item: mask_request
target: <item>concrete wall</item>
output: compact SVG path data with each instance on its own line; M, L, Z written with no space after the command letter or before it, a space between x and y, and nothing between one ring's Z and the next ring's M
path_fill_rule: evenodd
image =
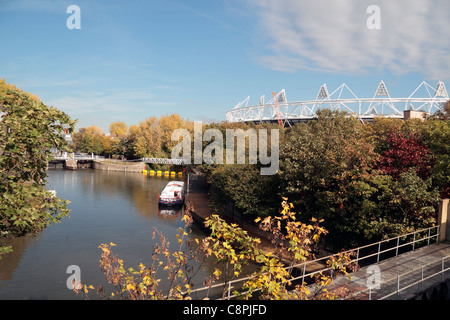
M67 169L76 170L77 168L77 160L71 159L67 159L66 161L65 159L65 163L64 167Z
M133 172L143 172L143 170L147 168L146 167L145 163L131 163L127 164L121 163L114 164L114 163L98 161L94 161L93 166L93 168L99 170L112 171Z
M424 291L419 293L415 296L408 300L450 300L450 279L448 279L443 282L434 286L431 287Z
M443 241L446 240L450 241L450 216L449 218L450 210L450 199L441 199L439 206L438 221L438 225L440 225L440 234L439 241Z

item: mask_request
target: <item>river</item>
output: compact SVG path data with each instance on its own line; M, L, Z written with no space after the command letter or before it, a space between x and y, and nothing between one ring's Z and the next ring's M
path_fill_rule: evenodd
M58 169L49 169L47 189L55 189L59 198L70 200L70 217L63 218L61 222L49 227L34 237L20 237L11 242L14 252L3 256L0 260L0 299L65 299L80 299L84 298L67 288L66 282L71 273L67 273L67 267L74 265L80 267L82 283L95 286L105 285L105 277L98 266L101 252L98 246L103 243L115 242L114 252L123 260L126 267L137 267L141 262L148 266L151 264L151 255L154 245L158 239L152 239L152 232L155 227L168 238L174 248L177 242L175 237L178 228L184 225L181 212L159 212L157 201L159 193L169 180L163 177L149 177L141 173L132 173L105 171L86 169L73 171ZM214 261L208 261L205 266L205 270L198 274L198 286L213 271ZM192 224L191 239L205 236L199 228ZM89 298L98 299L94 292Z

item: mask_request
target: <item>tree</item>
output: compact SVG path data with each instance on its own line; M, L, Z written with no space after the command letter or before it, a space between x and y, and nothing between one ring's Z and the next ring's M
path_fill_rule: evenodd
M325 227L331 234L326 240L338 248L352 247L364 238L364 232L367 227L366 212L372 210L372 204L368 199L372 190L369 184L374 164L379 156L373 151L373 146L362 139L361 124L358 120L345 114L324 110L318 112L319 120L298 124L286 133L285 141L280 150L280 193L288 196L299 211L299 219L306 221L312 217L325 220Z
M85 128L81 128L78 132L73 135L73 139L74 145L75 150L78 150L82 152L89 152L91 151L92 141L92 135L88 134L87 133Z
M439 195L437 190L432 188L431 179L424 180L417 172L414 168L409 168L409 170L400 174L399 178L393 186L392 191L392 197L390 203L391 207L396 208L398 213L398 221L403 223L406 226L412 226L416 229L424 228L433 226L437 218L435 206L438 203Z
M129 147L128 147L131 156L136 158L147 157L161 157L166 158L171 156L172 148L178 143L171 140L171 134L177 129L185 128L186 129L193 129L192 123L185 121L177 114L163 116L159 119L153 116L139 123L139 126L131 126L127 137Z
M447 102L443 104L443 108L434 114L434 117L439 119L446 120L450 120L450 100L447 101Z
M377 175L370 181L375 190L371 195L371 201L376 205L369 218L367 237L373 242L397 236L417 230L430 227L435 225L437 216L436 208L439 198L438 190L432 187L431 178L424 180L418 175L414 168L410 168L407 172L400 173L398 179L394 180L392 176L388 175Z
M117 121L110 124L110 135L114 137L123 137L126 135L127 131L127 127L125 123L120 121Z
M68 202L52 195L45 187L47 175L46 170L48 163L52 156L51 147L63 151L69 151L69 147L62 136L64 129L73 132L75 123L70 117L58 109L44 105L39 99L12 86L1 80L0 85L0 103L3 113L0 123L0 181L0 235L18 236L39 231L54 223L58 222L70 212L67 208Z
M158 122L158 133L160 138L161 148L164 153L167 157L170 157L173 147L179 142L172 141L171 136L174 131L178 129L189 129L193 130L193 126L189 126L188 122L183 120L178 114L172 114L170 115L165 115L160 118Z
M380 154L389 148L388 144L386 141L386 139L389 135L391 131L396 132L401 132L402 128L406 123L401 119L383 118L379 118L375 117L373 122L366 122L361 128L362 138L367 142L374 146L374 151Z
M422 140L424 145L428 147L434 159L434 164L431 171L432 182L434 187L440 192L442 198L450 198L450 124L450 120L429 119L425 123L421 131Z
M395 132L391 131L387 140L389 147L381 156L378 167L384 174L389 174L396 180L399 178L401 173L406 172L412 167L423 180L430 176L434 160L428 148L422 144L418 136L414 134L410 134L409 136L405 136L401 133L396 134Z
M81 152L89 153L93 153L99 155L104 154L108 147L109 149L107 139L100 128L93 125L87 128L81 128L78 132L73 135L74 148Z
M92 136L96 135L100 135L100 136L104 135L103 131L98 127L94 125L91 126L86 128L86 133Z
M212 207L215 212L219 212L231 205L247 219L252 220L257 217L265 217L273 211L273 204L279 202L279 175L261 175L258 166L245 164L232 164L230 165L219 165L210 167L211 170L208 176L208 180L213 187L212 201Z
M161 149L162 149L158 127L158 119L155 117L150 117L144 121L139 123L138 127L131 133L132 137L132 146L133 154L136 158L147 157L159 157L161 154Z

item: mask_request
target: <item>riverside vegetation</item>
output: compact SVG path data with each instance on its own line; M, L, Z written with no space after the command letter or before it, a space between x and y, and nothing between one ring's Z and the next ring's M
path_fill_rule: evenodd
M244 286L246 293L234 292L244 298L250 298L255 290L259 290L262 298L278 299L293 298L337 298L336 292L331 293L328 289L332 282L331 278L321 275L317 279L320 294L308 292L301 284L294 291L290 285L290 274L274 256L264 254L257 249L258 240L250 237L236 225L227 225L220 217L220 212L230 204L249 221L256 220L274 235L289 241L289 246L284 249L294 253L293 261L301 261L312 257L310 249L303 246L319 240L321 246L329 246L335 251L377 241L435 225L439 199L450 197L450 122L449 117L450 103L446 103L444 110L425 120L375 119L373 123L363 123L343 112L318 111L318 120L297 124L291 128L280 128L280 170L276 175L262 176L258 164L219 164L197 165L207 177L212 189L212 209L215 214L205 223L211 230L211 236L196 247L204 255L213 255L222 263L224 270L217 269L205 285L214 280L228 281L240 275L242 265L251 261L262 264L261 270ZM201 257L200 252L188 253L179 250L171 253L163 236L161 245L156 248L158 254L163 253L169 263L162 262L155 256L155 264L148 268L141 264L139 270L125 268L122 260L112 254L111 245L103 244L101 266L117 289L116 294L124 298L182 299L190 296L192 274L188 273L187 260ZM173 118L180 127L192 130L192 122L184 122L176 115L162 116L160 124L157 118L147 119L115 142L122 146L120 153L129 157L151 156L169 156L171 149L167 118ZM203 126L205 130L209 128L220 129L224 135L226 129L277 128L274 124L257 125L214 123ZM307 236L294 236L289 232L293 230L287 219L294 221L305 228L317 231L312 240ZM166 269L171 285L165 292L159 288L158 267ZM339 256L329 263L345 274L350 257ZM155 150L151 146L156 136L161 143ZM287 206L296 208L297 214L287 210ZM276 220L278 229L268 228ZM182 229L179 240L188 232ZM276 209L283 198L281 211ZM292 203L288 204L283 196L287 196ZM323 231L316 225L321 220ZM184 248L193 248L188 242Z
M75 123L68 115L55 108L44 105L36 96L25 92L1 80L0 85L0 111L3 112L0 125L0 240L11 237L16 237L36 233L50 225L58 222L70 212L67 208L68 201L58 198L45 189L47 175L46 170L52 147L69 151L69 147L61 135L64 131L73 132ZM0 246L0 255L11 251L11 247Z
M295 260L301 261L310 257L309 244L319 241L321 246L330 246L336 251L376 241L434 225L439 198L448 198L450 194L450 103L447 103L441 112L424 120L375 119L374 123L364 123L341 112L319 111L317 120L298 124L290 128L280 128L273 124L256 125L250 124L210 123L203 127L218 129L224 133L226 129L279 128L280 168L276 175L260 176L260 165L248 164L196 165L206 175L212 190L212 209L215 214L206 222L212 233L206 242L192 244L186 241L187 226L179 232L180 249L170 253L165 235L159 235L161 243L155 250L154 266L148 267L141 265L138 270L124 268L123 261L112 254L111 245L102 244L102 268L114 284L119 286L116 294L125 298L155 297L160 298L185 298L189 296L192 274L187 260L209 255L215 256L225 266L225 270L218 269L208 281L237 277L241 271L240 267L249 261L255 261L263 266L254 283L248 283L247 288L252 292L258 288L263 291L262 298L285 298L294 293L287 290L290 276L281 270L281 261L257 250L257 240L250 237L235 225L230 226L221 220L220 213L225 206L232 206L249 221L256 221L273 234L286 240ZM75 124L67 115L54 108L47 107L35 97L8 84L3 80L0 84L0 100L3 111L0 153L2 186L0 205L1 237L16 236L38 231L68 215L67 201L51 196L45 189L45 170L52 146L62 150L69 150L60 134L64 128L72 132ZM193 131L193 122L184 120L178 114L159 117L151 117L129 128L120 121L111 124L109 136L104 135L98 127L83 128L74 133L72 150L132 159L143 157L169 157L176 142L170 140L173 130L183 128ZM170 281L169 291L161 293L155 271L165 268ZM343 268L348 257L339 257L334 266L338 269ZM312 296L299 286L294 292L303 298ZM161 264L161 254L175 264ZM319 278L324 289L331 279ZM274 272L272 277L264 278L267 272ZM184 222L191 221L188 214ZM332 297L318 294L317 297Z

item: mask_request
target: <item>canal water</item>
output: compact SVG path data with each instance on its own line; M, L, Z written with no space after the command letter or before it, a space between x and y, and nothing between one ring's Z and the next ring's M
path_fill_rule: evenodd
M158 238L152 239L152 232L155 227L168 238L174 251L177 246L176 234L178 228L184 225L181 211L159 211L157 202L159 194L169 180L163 177L149 177L141 173L132 173L92 170L88 169L73 171L51 168L48 172L48 189L55 189L59 198L70 200L70 216L33 237L22 237L11 242L14 252L3 256L0 260L0 299L80 299L84 298L67 288L66 282L73 272L67 273L68 267L74 265L80 267L82 283L97 286L106 284L105 277L99 267L101 251L98 246L103 243L115 242L114 253L124 260L125 267L137 267L141 262L148 266L152 263L151 256L154 245L158 242ZM214 261L208 261L205 265L205 269L197 275L197 286L201 286L203 281L214 269ZM204 233L196 226L192 225L191 239L205 237ZM97 299L96 293L91 293L90 298Z

